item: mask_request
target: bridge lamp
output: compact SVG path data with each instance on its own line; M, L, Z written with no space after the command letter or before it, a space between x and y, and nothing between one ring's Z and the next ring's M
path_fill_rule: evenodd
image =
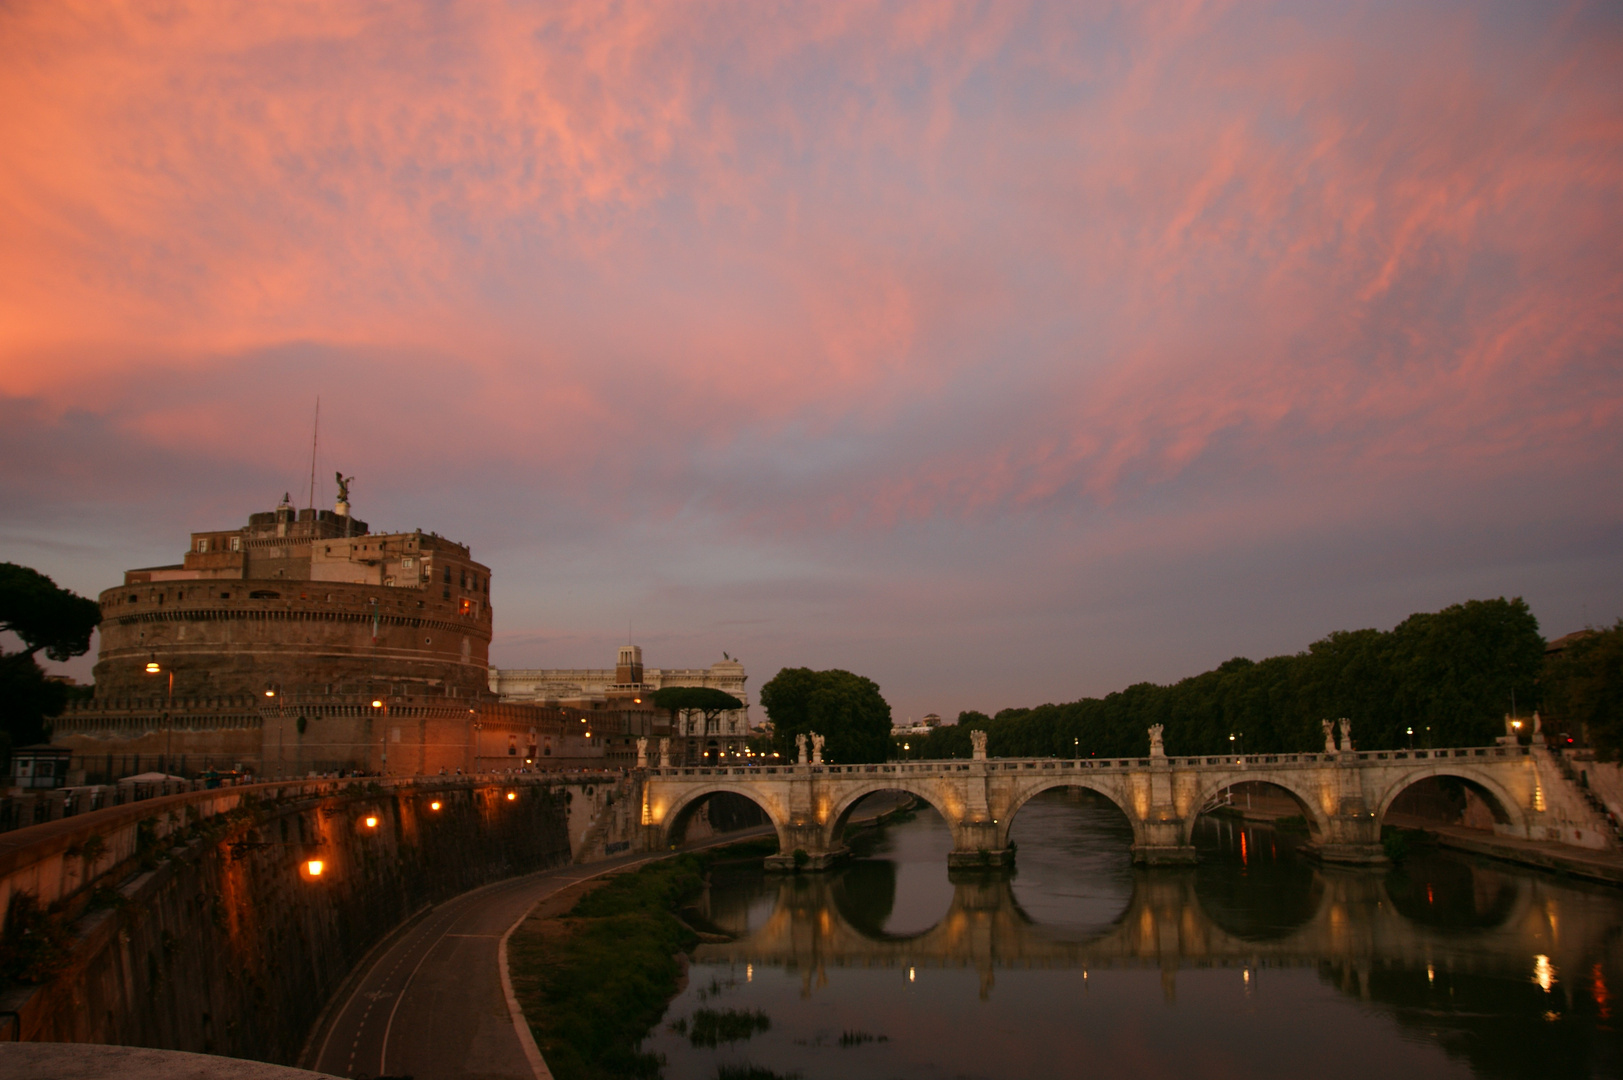
M440 811L442 803L438 800L432 800L429 805L430 810L435 812Z
M320 859L308 859L301 866L301 873L308 880L316 880L321 877L325 869L324 861Z
M264 695L268 698L273 698L277 695L274 689L268 689L264 691Z
M145 670L147 674L158 674L161 669L159 663L154 660L148 662L145 666Z
M381 709L383 706L383 702L379 699L375 699L371 702L371 706L375 709Z
M365 827L369 829L375 829L378 825L378 818L374 815L368 815L362 820Z
M506 795L507 801L516 801L516 792L510 791Z
M1412 752L1413 746L1413 739L1414 729L1411 727L1406 728L1406 733L1408 737L1409 748Z

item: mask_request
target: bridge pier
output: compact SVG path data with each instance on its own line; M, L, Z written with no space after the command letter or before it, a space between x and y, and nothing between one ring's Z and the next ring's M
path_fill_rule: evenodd
M1352 865L1379 865L1389 861L1382 843L1379 823L1374 813L1360 805L1344 805L1341 813L1329 817L1329 831L1321 841L1308 847L1308 853L1325 862Z
M776 872L821 871L830 869L849 856L849 848L841 844L830 845L826 839L827 829L817 821L798 821L784 826L780 833L780 852L765 859L764 866L766 870Z
M997 822L989 820L951 822L955 848L948 853L948 868L964 869L1013 865L1014 851L1002 836Z
M1162 866L1193 865L1197 860L1195 847L1184 840L1185 823L1181 818L1157 821L1146 821L1138 823L1135 831L1135 842L1132 847L1132 860L1137 866Z

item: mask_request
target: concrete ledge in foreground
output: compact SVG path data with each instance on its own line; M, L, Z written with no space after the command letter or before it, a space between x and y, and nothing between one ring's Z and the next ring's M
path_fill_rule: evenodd
M65 1043L0 1043L0 1074L10 1080L325 1080L329 1075L261 1062L177 1051L109 1045Z

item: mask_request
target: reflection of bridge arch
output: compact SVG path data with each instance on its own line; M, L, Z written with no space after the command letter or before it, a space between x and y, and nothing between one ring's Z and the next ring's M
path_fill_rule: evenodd
M1529 976L1534 955L1546 954L1557 967L1578 970L1609 945L1613 923L1611 906L1585 905L1543 881L1486 868L1468 868L1470 875L1483 878L1474 891L1511 892L1510 904L1496 903L1491 935L1461 935L1455 927L1426 925L1405 915L1393 901L1381 876L1364 872L1314 869L1308 917L1300 924L1263 936L1236 934L1216 921L1197 895L1198 870L1136 870L1132 897L1123 913L1104 931L1075 939L1033 922L1018 908L1005 875L973 875L957 881L949 911L929 930L905 937L875 937L855 927L832 902L834 883L818 875L781 880L777 907L764 923L732 942L699 946L696 961L781 966L806 973L809 989L824 968L869 966L972 967L983 971L983 993L991 986L990 972L997 967L1160 967L1164 971L1186 966L1348 964L1360 970L1395 964L1412 969L1434 964L1451 970Z
M781 849L785 840L785 828L788 818L787 808L779 806L769 791L743 783L721 781L683 792L667 805L650 805L645 798L644 819L658 825L661 831L661 848L668 848L679 842L692 815L703 802L715 794L730 793L743 797L756 805L765 813L778 835Z
M1496 821L1513 827L1522 835L1527 835L1527 824L1520 805L1487 770L1467 764L1451 764L1447 766L1437 766L1397 777L1379 797L1375 815L1378 822L1384 822L1386 814L1395 800L1412 786L1429 779L1458 779L1475 788L1479 795L1484 795Z
M1079 788L1102 796L1121 814L1133 831L1133 841L1135 845L1143 842L1143 832L1139 818L1123 800L1120 791L1096 781L1089 775L1058 777L1043 777L1029 781L1013 793L1003 817L999 822L999 838L1003 846L1007 845L1013 822L1022 808L1040 793L1057 789Z
M1201 813L1224 791L1245 784L1256 784L1281 790L1291 797L1303 811L1314 840L1321 840L1329 833L1330 823L1324 809L1325 793L1322 786L1310 796L1289 778L1275 775L1251 777L1241 774L1218 778L1197 791L1193 804L1198 811L1188 815L1184 823L1183 840L1185 844L1191 843Z

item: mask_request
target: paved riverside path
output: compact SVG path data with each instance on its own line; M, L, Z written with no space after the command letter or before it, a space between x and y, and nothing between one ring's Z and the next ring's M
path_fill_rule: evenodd
M583 865L568 865L485 886L442 903L389 939L361 962L363 968L350 979L344 998L330 1006L307 1051L302 1067L337 1076L410 1076L417 1080L536 1080L537 1074L510 1014L497 955L502 937L541 900L583 880L663 857L666 853L639 853ZM772 833L769 826L709 838L682 851L721 845Z

